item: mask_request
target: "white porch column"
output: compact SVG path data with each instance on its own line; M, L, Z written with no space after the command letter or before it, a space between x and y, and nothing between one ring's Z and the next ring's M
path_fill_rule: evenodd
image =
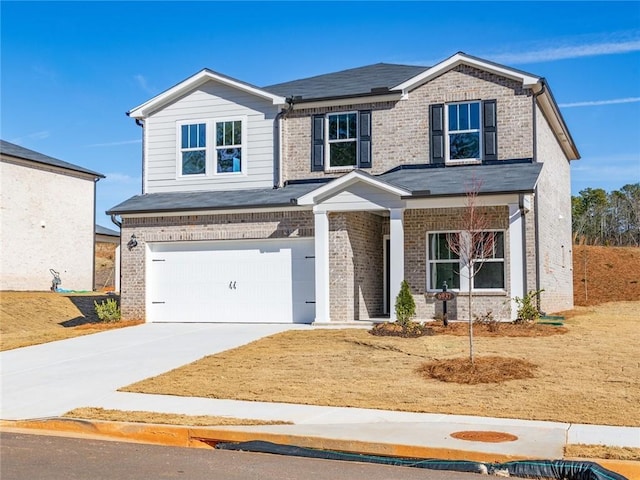
M522 224L523 220L521 211L518 204L509 204L509 257L510 285L509 292L511 299L511 320L516 319L517 305L513 299L517 296L521 298L525 295L524 274L524 268L523 235Z
M390 294L389 303L390 321L396 321L395 306L395 301L401 287L401 283L404 279L404 238L403 217L404 209L400 208L391 208L390 213Z
M314 206L315 246L315 323L325 323L330 322L330 295L329 272L329 221L327 212L323 211L317 211Z

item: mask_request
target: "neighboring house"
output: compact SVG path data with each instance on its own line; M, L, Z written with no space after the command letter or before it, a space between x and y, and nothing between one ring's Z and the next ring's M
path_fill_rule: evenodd
M95 288L119 291L120 232L99 225L95 225Z
M39 153L5 141L0 141L0 290L50 290L53 278L51 270L57 271L62 282L60 288L72 290L92 290L94 286L94 239L96 182L104 175Z
M446 246L445 233L461 230L460 217L472 178L483 182L478 198L498 237L494 253L473 281L475 313L490 311L502 319L514 318L513 297L542 288L541 309L551 312L573 307L571 244L570 161L580 157L546 81L541 77L459 53L431 67L377 64L261 88L205 69L127 113L143 128L143 192L108 211L122 227L122 308L124 317L139 317L154 322L347 322L388 316L394 320L394 302L402 280L406 278L416 301L418 320L430 320L442 305L432 298L445 282L459 294L449 305L450 318L465 318L467 281Z

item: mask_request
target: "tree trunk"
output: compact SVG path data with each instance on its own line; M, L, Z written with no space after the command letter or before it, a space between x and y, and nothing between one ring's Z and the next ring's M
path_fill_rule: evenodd
M469 316L468 320L469 324L469 343L470 361L473 366L474 364L474 359L473 336L473 327L472 304L472 296L471 285L469 285L468 308Z

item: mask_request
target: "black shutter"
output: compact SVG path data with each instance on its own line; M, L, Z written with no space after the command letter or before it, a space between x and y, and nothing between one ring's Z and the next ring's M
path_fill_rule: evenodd
M312 118L312 132L311 171L324 171L324 166L325 146L324 135L325 115L314 115Z
M483 126L483 160L498 160L497 147L497 119L496 100L486 100L482 102Z
M359 160L358 164L359 168L372 168L371 141L371 121L372 115L370 110L359 112Z
M430 153L431 164L445 164L444 123L444 104L434 104L429 106Z

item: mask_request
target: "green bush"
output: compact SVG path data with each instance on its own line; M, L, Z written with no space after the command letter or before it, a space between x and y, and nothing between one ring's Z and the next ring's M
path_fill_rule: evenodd
M99 304L94 300L95 310L97 315L100 320L107 323L116 322L121 319L121 314L119 306L116 300L111 298L104 301Z
M395 306L396 318L396 322L404 328L408 327L411 320L415 315L416 307L415 302L412 295L411 296L410 288L406 280L403 280L401 284L401 288L396 300Z
M518 307L516 323L529 323L536 322L540 317L540 313L537 306L540 294L544 291L543 289L535 291L529 291L523 298L517 297L514 299Z

